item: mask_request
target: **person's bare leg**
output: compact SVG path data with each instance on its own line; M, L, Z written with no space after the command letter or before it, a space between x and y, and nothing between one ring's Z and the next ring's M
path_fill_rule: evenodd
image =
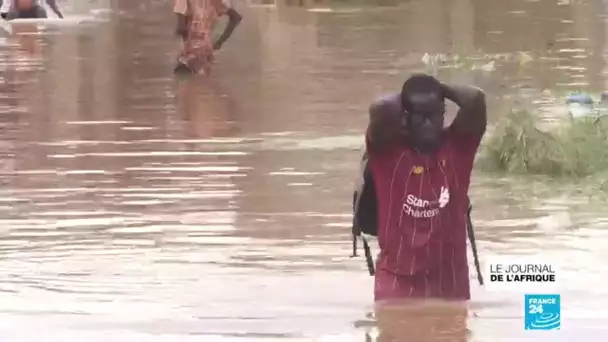
M188 20L187 16L180 14L176 14L177 19L176 21L177 25L176 30L176 34L182 38L182 42L183 46L182 49L186 49L186 47L188 36ZM174 74L181 77L195 74L194 73L193 70L187 65L178 60L175 68L174 69Z

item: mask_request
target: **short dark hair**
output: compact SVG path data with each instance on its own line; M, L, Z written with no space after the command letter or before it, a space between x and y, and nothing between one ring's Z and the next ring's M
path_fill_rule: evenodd
M434 77L426 74L414 74L406 80L402 87L401 96L401 102L403 109L408 111L412 110L413 103L412 102L412 95L416 94L435 95L439 100L443 102L444 96L441 82Z

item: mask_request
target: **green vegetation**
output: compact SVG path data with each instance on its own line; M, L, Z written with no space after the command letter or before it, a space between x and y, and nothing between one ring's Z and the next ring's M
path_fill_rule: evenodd
M493 132L489 133L481 149L478 164L481 170L494 172L499 171L521 174L549 175L555 177L568 177L572 178L593 177L599 177L603 174L608 174L608 119L584 118L569 121L563 125L551 130L540 130L538 118L529 111L519 110L511 113L501 121ZM603 186L607 191L608 183Z

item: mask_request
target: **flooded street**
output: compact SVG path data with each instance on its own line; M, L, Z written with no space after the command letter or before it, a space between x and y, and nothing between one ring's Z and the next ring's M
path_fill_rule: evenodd
M385 314L377 323L373 316L373 278L368 275L363 258L351 258L351 196L361 153L369 103L382 94L399 89L408 72L426 70L452 82L474 83L486 91L491 124L516 104L529 103L548 119L558 112L566 94L577 89L597 93L607 89L608 2L599 0L504 1L498 0L374 0L296 5L233 1L245 20L219 54L211 78L177 81L171 73L179 42L174 36L170 1L109 0L67 3L65 22L13 24L14 33L0 42L0 302L0 340L9 342L42 341L430 341L604 341L608 323L608 265L608 220L606 197L593 188L543 178L475 173L470 191L480 257L538 254L558 265L563 318L561 331L538 333L523 330L524 300L521 294L490 292L478 286L471 266L472 298L468 312L430 307L414 313ZM439 331L425 331L425 324L443 317L447 321Z

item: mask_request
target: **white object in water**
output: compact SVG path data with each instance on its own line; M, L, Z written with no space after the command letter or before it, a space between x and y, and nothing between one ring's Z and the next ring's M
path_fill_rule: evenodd
M576 118L592 116L594 115L593 108L587 105L583 105L579 103L572 103L568 104L568 110L570 114L573 118Z
M427 53L425 53L422 58L422 62L427 65L430 64L431 60L431 58L429 54Z
M482 70L487 71L494 71L496 69L494 61L491 61L483 66L482 65Z
M558 212L552 213L546 216L540 217L537 221L537 227L544 231L550 231L567 228L572 224L571 218L569 213L565 211L561 211L563 212Z
M445 55L442 54L432 55L425 53L422 58L422 62L426 65L434 65L446 60Z
M478 69L486 72L490 72L496 70L495 63L493 60L483 65L476 67L472 68L474 69Z

